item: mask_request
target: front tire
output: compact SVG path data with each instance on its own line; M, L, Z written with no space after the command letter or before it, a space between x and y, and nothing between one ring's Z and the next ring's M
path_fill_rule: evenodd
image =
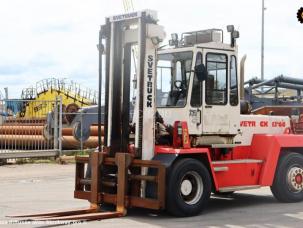
M210 197L212 184L210 175L208 169L204 165L204 164L194 159L187 158L177 161L174 165L170 171L168 177L167 200L167 211L171 214L178 217L193 216L199 214L205 207Z
M288 202L292 203L295 202L299 202L303 200L303 155L296 153L290 153L280 158L277 168L273 184L271 187L271 190L276 199L282 202Z

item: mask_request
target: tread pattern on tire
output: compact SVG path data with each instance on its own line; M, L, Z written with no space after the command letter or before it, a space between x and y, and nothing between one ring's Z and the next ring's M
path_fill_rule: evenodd
M299 192L300 193L295 193L290 190L289 189L288 184L286 178L287 172L290 167L296 165L303 167L303 155L297 153L292 152L290 153L280 157L276 170L275 179L274 177L273 185L270 187L273 194L276 199L281 202L291 203L295 202L299 202L303 200L303 191Z
M211 177L208 170L203 163L195 159L188 158L184 158L176 162L170 171L168 175L168 179L166 196L167 204L166 208L168 212L172 215L179 217L193 216L199 214L205 207L210 197L212 184ZM179 191L179 185L182 178L183 174L189 170L193 170L200 174L202 178L203 184L203 193L201 198L197 204L193 205L188 205L183 201Z

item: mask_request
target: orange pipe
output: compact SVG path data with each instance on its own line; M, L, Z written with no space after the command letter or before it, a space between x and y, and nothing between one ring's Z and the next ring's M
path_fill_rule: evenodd
M30 125L23 126L14 125L10 126L0 126L0 134L3 135L42 135L43 133L43 126L28 126Z
M30 135L0 135L0 148L5 149L41 149L41 150L45 149L49 149L53 148L53 141L49 141L45 140L43 136L37 135L36 136ZM65 149L79 149L81 145L82 144L78 141L72 136L63 136L62 139L62 148ZM84 149L89 148L96 148L98 145L98 137L94 136L91 136L87 141L83 142L83 147ZM102 143L103 141L103 136L102 138Z
M98 126L92 126L90 127L91 133L90 135L93 136L98 136ZM104 136L104 126L101 126L101 136Z
M7 117L5 120L4 125L16 125L20 124L29 125L42 125L46 123L46 119L45 117L27 118L21 118Z
M91 126L90 129L90 136L98 136L98 126ZM69 135L67 136L73 135L73 129L71 128L63 128L62 131L62 135ZM102 125L101 130L101 136L105 135L104 134L104 128Z
M63 136L67 135L68 136L72 135L72 133L73 129L71 128L62 128L62 134Z
M63 149L79 149L81 145L82 144L78 141L72 136L63 136L62 141L62 145ZM98 145L98 137L94 136L90 136L87 141L83 142L83 147L84 149L89 148L96 148ZM101 137L103 143L103 136L102 138Z
M15 149L46 149L53 148L53 142L49 141L46 141L42 135L0 135L0 148Z

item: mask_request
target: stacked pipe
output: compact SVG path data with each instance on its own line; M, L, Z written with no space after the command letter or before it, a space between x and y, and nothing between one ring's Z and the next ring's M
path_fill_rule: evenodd
M46 121L45 118L18 118L8 117L2 125L0 125L0 149L3 150L47 150L53 148L53 144L50 140L46 140L43 136L43 127Z
M45 150L54 148L53 140L49 139L45 136L45 125L46 121L42 119L32 119L16 118L7 120L0 127L0 149L5 150ZM98 126L90 126L90 135L87 140L82 142L78 140L74 137L74 129L71 127L62 129L62 150L75 150L81 148L96 148L98 145ZM103 139L103 129L102 131L102 141Z
M40 117L39 119L38 117L34 118L23 118L7 117L5 121L4 125L9 126L13 125L17 125L21 124L22 125L39 126L44 125L46 122L46 118Z
M72 128L63 128L62 131L62 145L63 149L67 150L68 149L76 149L81 148L81 143L83 147L84 148L96 148L98 145L98 126L91 126L90 129L90 135L87 140L83 141L82 143L74 137L74 129ZM103 132L104 134L103 127L101 132L102 134L102 142L103 140Z

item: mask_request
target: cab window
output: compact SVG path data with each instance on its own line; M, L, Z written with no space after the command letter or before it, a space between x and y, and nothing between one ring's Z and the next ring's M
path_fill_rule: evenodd
M238 100L238 90L237 73L237 63L236 58L235 56L231 56L230 65L230 105L233 106L237 106L239 101Z
M213 53L208 53L206 56L206 66L208 73L208 75L206 81L206 104L211 105L223 105L227 104L227 65L227 55L223 54Z
M163 54L158 54L157 75L157 96L156 100L157 104L157 107L184 107L186 104L189 84L192 64L193 53L189 51L184 52L179 52Z
M200 107L202 104L202 83L198 78L196 74L195 73L193 80L193 84L191 98L191 106L194 107ZM196 58L196 66L202 64L202 53L198 52Z

